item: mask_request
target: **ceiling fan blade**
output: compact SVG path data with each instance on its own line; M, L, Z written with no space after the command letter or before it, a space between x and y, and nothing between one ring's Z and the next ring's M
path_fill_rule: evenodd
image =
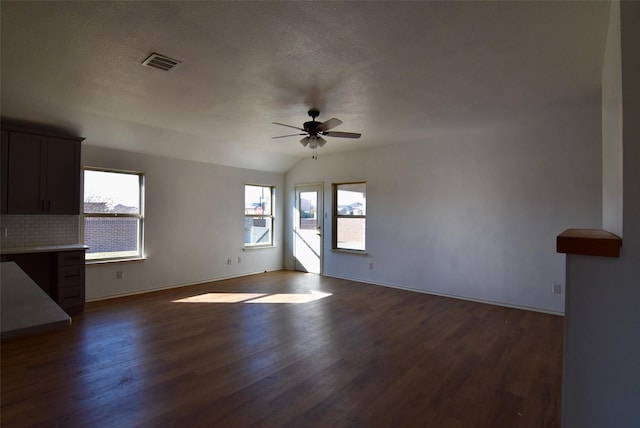
M360 138L361 134L360 133L342 132L323 132L323 135L331 137L352 138Z
M319 131L327 131L334 128L334 127L338 126L343 123L342 121L336 118L332 118L322 123L315 128Z
M284 135L280 136L272 137L272 139L282 138L287 137L303 135L307 135L303 133L297 133L295 134Z
M271 122L274 124L283 126L299 130L304 132L305 130L296 126L289 125L281 123L275 122Z

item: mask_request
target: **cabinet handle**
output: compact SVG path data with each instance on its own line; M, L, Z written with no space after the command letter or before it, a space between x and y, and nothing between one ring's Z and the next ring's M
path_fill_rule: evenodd
M51 201L49 200L47 200L47 212L50 212L51 210Z

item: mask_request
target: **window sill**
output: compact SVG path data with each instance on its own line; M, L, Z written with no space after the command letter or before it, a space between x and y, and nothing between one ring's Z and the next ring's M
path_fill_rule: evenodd
M274 245L264 245L262 246L257 246L243 247L242 251L249 251L265 249L273 249L277 247Z
M337 253L341 253L355 255L363 256L367 256L369 254L365 251L361 250L338 249L334 248L330 251Z
M146 257L138 257L134 258L112 259L99 260L101 259L91 260L85 260L85 265L96 265L116 263L125 263L138 262L142 262L146 260Z

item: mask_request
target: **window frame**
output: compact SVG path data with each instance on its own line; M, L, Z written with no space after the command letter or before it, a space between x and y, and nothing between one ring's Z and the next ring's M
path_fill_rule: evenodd
M271 248L275 247L275 235L274 231L275 223L275 194L276 186L267 184L245 183L243 188L244 192L243 198L244 204L244 219L243 224L246 224L246 219L266 219L270 221L269 234L269 242L265 243L257 243L253 244L245 242L243 244L243 248L247 250L265 248ZM265 188L269 189L270 195L270 214L247 214L247 208L246 191L248 186Z
M85 259L86 264L92 264L129 261L144 260L145 258L144 236L145 202L145 176L144 172L101 167L83 166L82 170L83 174L82 227L83 243L85 239L85 218L136 218L138 221L138 254L134 255L93 258L87 258L92 253L86 252ZM84 209L84 185L85 171L94 171L138 176L139 196L139 214L127 213L87 213Z
M338 211L338 191L340 186L359 184L363 184L365 188L365 195L366 193L367 181L354 181L352 182L346 182L332 183L332 199L333 204L332 211L332 251L366 255L367 253L366 247L367 243L366 236L366 218L367 216L365 208L365 214L359 215L341 215ZM338 246L338 221L340 218L355 219L365 219L364 244L364 249L343 248Z

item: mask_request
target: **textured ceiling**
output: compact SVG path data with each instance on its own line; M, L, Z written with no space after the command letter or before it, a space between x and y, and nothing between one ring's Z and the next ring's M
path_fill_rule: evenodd
M113 2L1 2L1 113L4 120L20 120L64 129L86 138L85 144L281 173L312 152L299 144L299 137L270 139L294 130L273 125L273 121L299 125L309 119L305 112L313 105L321 110L320 122L335 116L345 122L334 131L362 132L361 140L331 138L319 154L381 145L425 141L434 136L456 132L470 132L481 127L574 104L599 93L602 61L609 7L607 2ZM168 73L139 65L153 51L183 61L182 65Z

